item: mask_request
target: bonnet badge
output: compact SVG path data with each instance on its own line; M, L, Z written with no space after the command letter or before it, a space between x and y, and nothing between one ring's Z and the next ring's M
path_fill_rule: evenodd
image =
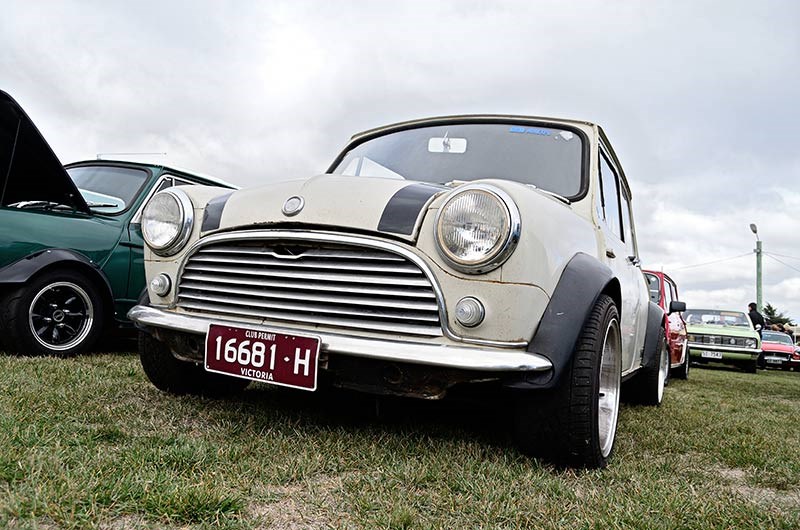
M303 209L304 205L304 199L300 196L290 196L284 203L282 208L282 212L287 216L293 216L299 213Z

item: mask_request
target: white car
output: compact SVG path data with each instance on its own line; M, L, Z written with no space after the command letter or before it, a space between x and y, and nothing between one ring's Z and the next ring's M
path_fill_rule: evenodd
M204 187L174 187L154 195L143 215L149 297L128 314L141 328L140 355L145 372L157 388L174 393L227 394L242 389L253 380L314 391L319 378L333 385L375 393L441 399L452 386L476 383L495 385L515 411L514 431L521 449L573 466L605 467L614 446L622 382L631 379L629 391L642 403L660 404L670 363L664 338L665 312L651 302L639 263L629 187L619 162L601 127L586 122L556 119L482 115L424 119L379 128L354 136L325 174L304 180L284 181L234 192Z

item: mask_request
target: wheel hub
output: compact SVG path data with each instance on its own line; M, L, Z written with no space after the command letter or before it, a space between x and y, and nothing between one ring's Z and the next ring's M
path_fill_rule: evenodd
M40 344L49 350L56 351L63 351L71 349L81 343L91 332L94 314L93 304L87 292L77 284L70 282L53 282L40 289L31 302L28 312L28 321L33 338Z

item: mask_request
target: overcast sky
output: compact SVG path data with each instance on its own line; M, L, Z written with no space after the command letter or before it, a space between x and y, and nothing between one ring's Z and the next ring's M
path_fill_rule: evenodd
M747 225L757 223L764 246L764 299L800 320L800 151L797 147L800 109L800 1L490 1L244 1L28 2L4 0L0 24L0 87L21 102L64 163L94 157L99 152L167 152L167 156L149 158L215 175L245 186L322 173L352 133L380 125L419 117L458 113L503 113L576 118L599 122L609 135L631 183L641 258L645 267L662 269L678 281L682 297L689 305L740 309L755 298L755 239Z

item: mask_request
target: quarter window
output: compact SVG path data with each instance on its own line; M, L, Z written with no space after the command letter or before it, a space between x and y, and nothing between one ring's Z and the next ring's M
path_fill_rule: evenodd
M603 213L604 219L610 231L620 239L623 239L621 223L619 188L618 178L608 161L604 153L600 151L600 173Z

